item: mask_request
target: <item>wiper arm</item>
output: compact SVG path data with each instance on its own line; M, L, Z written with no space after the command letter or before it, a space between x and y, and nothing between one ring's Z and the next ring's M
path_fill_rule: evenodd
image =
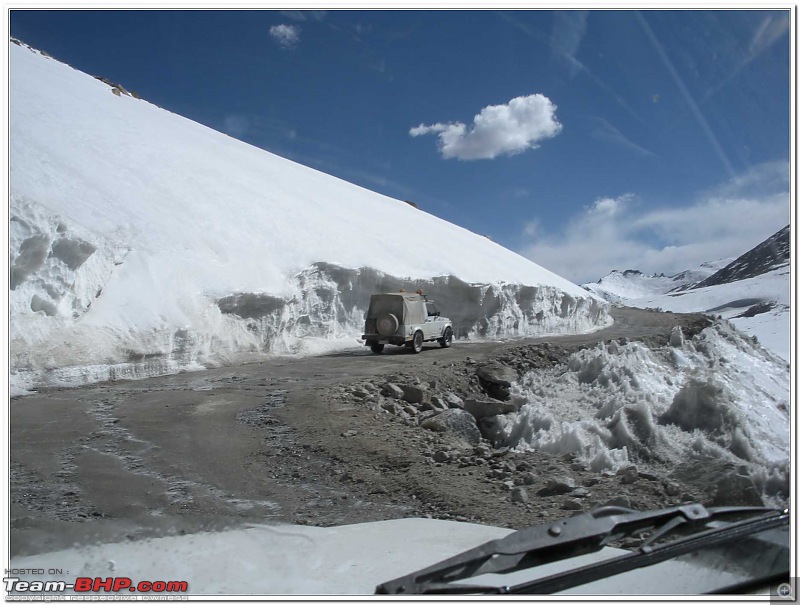
M512 594L551 594L643 567L655 564L693 552L742 539L762 531L789 525L789 512L772 511L771 515L745 520L719 528L709 529L674 542L653 547L646 543L629 554L585 566L578 569L527 582L511 587L504 587L501 592ZM788 567L786 571L781 577L788 579Z
M640 512L620 507L603 507L553 523L540 525L515 532L503 538L488 542L419 571L379 585L375 594L415 594L449 592L512 592L510 588L452 584L452 582L488 573L507 573L595 552L611 542L649 528L657 528L655 533L633 556L648 555L653 549L652 542L679 526L702 526L712 520L731 515L777 513L774 509L755 507L720 507L707 509L699 504L689 504L655 511ZM597 579L590 577L572 584L577 585ZM558 590L566 589L562 582ZM553 586L541 586L538 588L556 588ZM644 561L640 566L652 564Z

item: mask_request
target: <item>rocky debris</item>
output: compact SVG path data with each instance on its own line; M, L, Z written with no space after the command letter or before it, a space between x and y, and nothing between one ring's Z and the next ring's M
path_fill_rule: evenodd
M442 411L451 407L440 397L435 395L430 397L430 401L424 401L422 405L423 409L440 410Z
M510 399L509 387L520 378L515 370L498 361L492 361L478 366L476 371L481 387L489 396L502 401L506 401Z
M490 400L466 399L463 403L463 409L471 414L478 420L489 416L493 416L510 413L518 411L518 407L513 404L495 400Z
M604 503L604 506L614 506L626 508L630 509L632 506L631 499L625 495L616 496L608 500Z
M538 344L515 347L499 356L497 360L507 366L513 368L522 376L529 371L542 368L549 368L561 363L574 351L560 345L549 343Z
M568 476L549 478L544 488L537 493L543 496L565 494L573 491L576 487L574 479Z
M395 399L399 399L403 397L404 393L403 389L397 385L389 382L386 382L382 387L380 392L382 396L390 397Z
M618 476L622 484L629 484L634 482L638 480L639 476L638 469L634 466L627 466L619 469L616 474Z
M427 391L419 385L404 385L399 386L402 391L402 399L407 402L414 404L423 403L427 395Z
M395 401L391 400L386 400L380 404L380 408L394 415L399 415L402 409Z
M461 408L463 405L463 400L458 396L451 392L449 392L444 395L443 399L444 403L446 403L448 407L453 408Z
M442 450L436 450L431 457L434 461L440 463L449 461L451 458L450 453Z
M423 421L420 426L427 429L439 432L449 431L462 438L469 443L474 445L480 443L481 439L481 435L473 416L467 412L457 409L450 409L442 412Z
M749 476L740 474L735 471L730 471L716 480L716 491L710 504L713 506L726 506L730 505L749 506L764 506L764 502L752 480Z
M530 371L566 363L579 348L547 343L503 346L494 357L466 357L451 363L438 361L411 372L381 376L349 386L341 385L340 394L351 404L367 406L387 421L401 420L396 425L422 436L417 452L431 473L445 473L455 482L468 477L484 486L483 494L487 501L498 498L519 514L534 507L539 518L560 518L568 511L579 512L607 504L640 510L672 506L688 501L701 501L708 505L714 500L741 503L742 497L758 504L758 491L749 479L734 472L715 476L709 489L709 478L704 476L669 476L665 461L642 458L656 422L664 422L664 418L656 419L636 405L623 406L605 426L617 439L619 447L626 447L633 463L614 471L598 472L574 453L558 455L541 451L520 451L492 444L490 426L504 415L518 411L518 403L505 398L511 384ZM648 336L647 346L679 346L685 336L704 327L698 323ZM417 493L415 502L422 502L439 518L452 518ZM627 344L627 337L604 340L609 348Z
M679 483L689 484L697 489L702 504L712 506L737 505L764 506L764 502L750 477L746 475L741 474L734 464L716 459L688 461L679 465L668 475L668 480Z
M140 99L141 97L138 93L128 90L120 84L113 82L105 77L95 76L95 80L96 79L106 84L111 88L111 92L117 96L123 95L130 96L134 98Z
M526 488L517 486L511 489L511 501L517 503L527 504L529 502L529 498Z
M286 404L286 390L275 390L266 395L261 405L257 408L243 410L238 413L236 418L238 422L257 428L273 425L277 422L271 412L276 409L280 408Z
M518 375L514 370L502 363L495 361L482 364L477 368L476 372L479 378L485 381L507 387L518 379Z

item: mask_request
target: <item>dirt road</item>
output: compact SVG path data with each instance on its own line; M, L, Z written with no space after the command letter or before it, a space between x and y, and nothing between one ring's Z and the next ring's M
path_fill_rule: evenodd
M497 451L485 443L475 447L452 434L434 432L418 426L415 410L393 415L381 408L380 386L388 381L421 384L433 392L462 398L481 393L474 365L488 359L508 359L524 350L527 370L564 361L574 350L610 339L639 339L662 345L676 324L692 335L707 324L705 317L616 308L614 326L590 335L484 343L457 343L449 350L430 345L419 356L393 346L377 357L367 349L313 358L276 358L259 363L131 382L106 383L80 389L54 390L11 400L11 555L35 554L79 544L218 529L250 523L285 522L331 525L409 516L435 516L518 528L617 498L639 507L673 503L691 495L689 488L644 475L636 484L621 484L618 477L594 474L567 457ZM568 475L577 485L570 495L547 492L548 480ZM530 498L512 498L513 485L525 486Z

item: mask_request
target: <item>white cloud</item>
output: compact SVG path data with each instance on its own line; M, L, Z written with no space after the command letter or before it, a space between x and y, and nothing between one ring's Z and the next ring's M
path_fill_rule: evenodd
M282 24L280 25L275 25L270 27L269 32L270 37L282 47L292 49L300 42L300 30L298 26Z
M573 217L560 233L548 233L523 227L522 234L530 243L519 252L524 256L576 283L594 281L614 270L637 269L647 273L673 274L696 266L703 262L738 256L756 245L790 222L789 196L787 187L782 191L764 189L760 195L707 196L691 205L679 207L646 208L631 195L600 198ZM736 181L749 184L753 181L745 174L720 189L733 192ZM760 173L772 173L775 165L765 165L755 170ZM788 165L783 162L784 172L788 175Z
M789 189L789 179L790 173L788 164L784 161L774 161L760 164L752 167L745 172L738 175L721 185L710 189L703 195L709 199L755 197L786 191Z
M611 217L619 213L626 204L633 199L633 194L626 194L617 198L600 198L595 201L593 205L586 210L587 214L592 215L599 215Z
M491 159L503 155L510 155L537 148L540 141L556 136L562 128L555 115L556 107L548 98L539 93L527 96L514 98L505 105L494 105L485 107L475 117L471 128L460 122L444 124L420 125L410 129L409 134L413 137L429 134L436 134L439 139L439 146L443 159L456 158L462 160Z

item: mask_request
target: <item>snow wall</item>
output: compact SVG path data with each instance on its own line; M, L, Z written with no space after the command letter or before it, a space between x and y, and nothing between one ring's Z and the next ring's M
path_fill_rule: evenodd
M667 347L652 349L639 342L612 341L574 353L566 363L552 369L530 372L512 387L512 399L520 408L520 412L483 419L484 431L496 444L560 454L573 453L592 470L613 472L630 464L652 469L665 476L693 462L700 464L695 470L722 464L733 470L731 476L748 475L767 502L780 505L788 501L790 469L790 374L788 364L722 319L689 340L676 327Z
M364 317L372 292L423 289L453 321L456 338L471 339L517 337L593 331L611 323L606 304L591 297L576 297L552 286L468 283L452 275L421 279L394 276L366 267L352 269L325 262L317 262L283 281L281 293L235 292L225 295L197 292L193 298L176 301L182 313L168 318L152 309L154 298L184 296L191 288L157 283L158 271L152 270L152 290L137 292L124 284L124 270L134 271L140 284L152 260L138 258L125 243L103 237L50 212L37 203L12 194L10 210L10 378L12 394L21 394L42 386L77 386L105 380L142 378L255 360L266 354L317 354L356 346L363 331ZM114 306L102 309L104 294L110 288L128 289L132 311Z
M143 377L258 359L266 354L313 354L357 345L369 296L375 291L422 288L439 299L443 312L456 321L457 337L488 338L590 331L612 323L602 301L561 277L482 236L407 204L259 149L139 99L118 86L73 69L13 39L9 42L10 284L10 361L12 394L45 385L77 385L109 379Z

